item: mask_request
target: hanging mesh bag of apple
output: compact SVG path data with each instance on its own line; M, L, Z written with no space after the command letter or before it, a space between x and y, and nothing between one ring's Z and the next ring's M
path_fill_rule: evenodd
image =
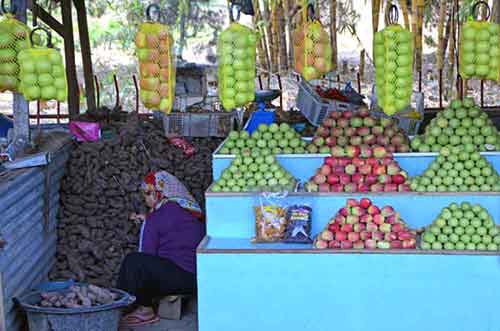
M141 24L135 38L136 52L139 64L140 84L140 99L146 108L154 110L158 110L166 114L170 113L173 106L175 95L175 71L174 40L167 26L158 22L153 21L151 17L152 11L154 8L158 14L158 20L162 18L158 4L153 4L146 9L147 22Z
M59 51L52 47L51 32L43 28L35 28L30 35L30 41L34 48L25 49L19 52L18 59L20 69L20 73L19 77L20 81L19 90L28 101L32 101L36 100L47 101L55 100L59 102L65 102L67 99L67 84L65 70L62 57ZM34 42L36 38L36 31L45 31L47 38L47 46L41 46Z
M11 4L10 10L7 10L5 4L5 0L1 0L1 8L5 18L0 21L0 92L10 91L14 92L18 91L19 79L19 73L20 71L17 57L20 51L31 47L29 36L31 30L26 25L15 18L16 9L15 5Z
M217 46L218 68L218 89L219 97L225 110L230 111L236 108L245 106L254 101L255 97L256 57L256 46L257 36L254 30L237 22L240 16L239 6L231 5L230 18L231 22L230 26L221 33L219 37ZM237 16L235 20L233 12L236 8L237 12Z
M330 46L329 38L328 34L321 24L318 18L316 18L313 5L304 1L302 13L302 20L293 34L294 54L294 63L295 71L301 75L307 81L315 80L321 78L331 70L332 62L332 50Z
M473 6L472 13L473 15L463 24L460 42L460 66L459 71L463 78L467 79L476 78L486 80L498 81L500 78L500 25L488 21L491 15L491 11L487 2L483 1L479 1ZM484 8L484 17L479 19L481 8Z
M386 28L374 34L374 58L376 78L375 79L377 103L384 113L391 116L407 108L410 104L413 91L413 34L408 30L397 23L399 18L398 10L395 5L391 5L386 16Z

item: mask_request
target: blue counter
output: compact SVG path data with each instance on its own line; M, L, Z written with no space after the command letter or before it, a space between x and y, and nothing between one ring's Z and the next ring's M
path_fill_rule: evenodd
M404 330L449 331L496 331L500 329L500 315L498 311L498 298L500 294L500 256L486 254L467 255L461 252L446 255L427 252L399 253L385 252L381 254L306 250L297 247L289 250L255 248L244 239L231 241L208 238L200 246L198 252L199 331L274 331L278 330L297 331L316 331L331 330L354 331L400 331ZM240 250L227 250L231 247L240 247Z

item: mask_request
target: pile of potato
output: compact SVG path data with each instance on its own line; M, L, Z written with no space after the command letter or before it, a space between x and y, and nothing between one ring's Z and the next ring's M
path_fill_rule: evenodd
M40 294L42 299L38 306L48 308L85 308L102 305L113 303L119 296L109 290L94 285L82 286L77 286L75 285L70 287L69 291L59 292L44 292Z

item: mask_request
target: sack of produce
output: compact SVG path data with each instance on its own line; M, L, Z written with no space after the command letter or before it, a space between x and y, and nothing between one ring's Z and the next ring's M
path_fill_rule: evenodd
M140 97L142 102L146 108L158 110L167 114L171 112L175 96L175 70L174 41L167 26L151 20L151 11L154 7L159 12L160 10L158 5L150 5L147 9L147 15L148 21L140 26L135 39L140 70Z
M304 6L302 24L293 32L294 50L294 62L295 71L300 74L307 81L319 79L331 70L332 60L332 50L330 46L329 38L328 34L321 24L318 18L315 17L313 5Z
M235 108L244 106L255 100L256 54L256 43L257 37L255 31L234 21L231 14L231 18L232 22L229 27L220 34L217 47L218 67L218 85L219 97L225 110L230 112Z
M376 75L376 93L378 106L382 108L383 112L388 115L392 115L403 110L411 103L411 99L413 88L413 34L408 30L397 24L398 18L398 11L396 6L392 5L389 10L386 20L389 25L381 31L375 33L374 38L374 59Z
M0 92L9 91L17 91L19 83L19 66L17 58L20 51L31 47L31 43L29 38L30 30L26 25L15 18L15 7L11 7L11 13L8 13L4 5L4 1L2 1L2 9L5 14L5 18L0 21Z
M484 21L477 21L472 18L463 25L460 42L460 66L459 70L462 77L466 79L475 78L486 80L498 81L500 78L500 25L495 23L488 22L491 11L486 1L479 1L473 6L473 12L475 17L481 4L486 6L487 14Z
M43 28L36 28L31 33L30 37L31 43L35 46L33 42L34 33L39 30L45 31L47 35L47 47L35 47L19 51L18 60L20 68L20 73L19 77L20 81L19 90L28 101L41 100L45 101L54 100L61 102L67 101L67 84L64 65L62 57L59 51L52 48L51 39L51 33Z

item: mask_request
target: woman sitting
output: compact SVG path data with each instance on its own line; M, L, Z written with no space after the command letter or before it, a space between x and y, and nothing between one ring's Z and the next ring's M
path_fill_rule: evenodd
M123 317L121 325L132 326L148 324L160 321L152 306L152 300L159 297L182 294L193 294L196 284L196 247L205 235L205 227L202 221L202 211L184 185L174 176L164 171L155 172L148 174L141 187L147 206L151 209L148 215L133 215L133 218L143 220L140 236L139 252L127 255L122 264L119 275L117 287L136 296L136 303L138 307L132 312Z

